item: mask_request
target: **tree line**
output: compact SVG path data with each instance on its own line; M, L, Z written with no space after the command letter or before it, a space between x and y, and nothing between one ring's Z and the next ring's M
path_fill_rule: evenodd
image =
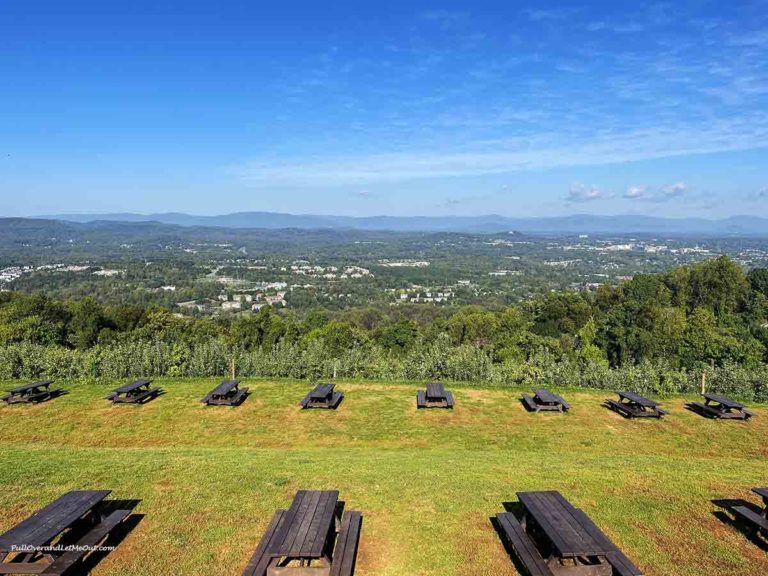
M734 363L752 368L768 360L768 269L757 268L747 272L726 256L659 274L640 275L615 287L603 285L595 293L557 292L516 305L494 310L478 306L440 308L417 305L366 307L337 312L314 309L302 315L268 307L233 318L185 318L159 306L122 305L106 306L89 297L66 301L53 301L42 294L0 293L0 345L27 343L83 350L98 345L153 340L194 344L214 340L232 348L268 350L281 343L305 348L314 340L323 340L331 356L338 357L348 349L376 347L393 354L405 354L446 334L453 346L473 345L487 352L492 361L526 360L544 350L557 356L605 362L614 367L637 364L646 360L663 360L677 367L696 368Z

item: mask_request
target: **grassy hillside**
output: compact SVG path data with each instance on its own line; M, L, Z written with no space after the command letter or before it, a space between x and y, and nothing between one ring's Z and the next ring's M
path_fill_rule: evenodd
M453 387L458 407L453 411L416 411L415 385L338 384L348 395L337 412L300 411L297 404L309 386L302 383L245 382L255 394L237 409L205 407L198 402L216 380L160 381L168 393L143 407L111 405L101 398L117 383L96 386L65 384L71 394L42 405L0 407L0 533L68 489L113 488L115 498L142 499L137 511L146 516L115 552L100 563L94 574L121 576L239 574L275 509L288 506L297 488L338 489L349 507L365 514L357 576L501 576L517 574L488 520L521 490L557 489L586 512L651 576L764 575L768 570L768 557L758 547L715 517L712 498L750 498L749 487L768 484L768 407L758 407L751 423L709 421L685 410L683 398L665 401L672 413L665 421L628 421L599 406L606 394L580 391L565 393L573 408L571 415L525 413L514 390Z

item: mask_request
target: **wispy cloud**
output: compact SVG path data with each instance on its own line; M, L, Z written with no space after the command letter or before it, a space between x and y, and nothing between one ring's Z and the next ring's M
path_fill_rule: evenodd
M350 195L356 198L364 200L368 200L372 199L377 198L378 195L371 191L366 189L363 189L350 192Z
M556 9L529 9L522 11L531 21L538 22L543 21L562 20L574 13L575 10L571 8L560 8Z
M646 193L646 187L642 186L630 186L623 195L624 198L631 199L639 199L644 197Z
M561 134L541 134L534 137L465 144L466 152L430 146L430 151L416 150L405 152L321 158L312 160L261 159L236 166L229 171L252 184L313 186L363 185L376 182L392 182L428 178L467 177L566 167L606 165L644 160L768 147L768 114L750 120L713 122L706 126L683 126L604 134L597 138L587 138L574 133L566 143ZM678 185L664 192L665 196L674 197L686 191Z

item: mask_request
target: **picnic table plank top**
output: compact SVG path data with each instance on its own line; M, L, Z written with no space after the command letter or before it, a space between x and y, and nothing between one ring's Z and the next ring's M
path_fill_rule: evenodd
M647 408L654 408L658 406L656 402L639 395L631 391L620 391L616 393L619 395L619 396L637 404Z
M552 393L546 389L541 388L532 390L540 402L547 404L558 404L562 401L559 397Z
M443 383L428 383L426 389L426 396L430 398L445 398L446 392Z
M136 380L136 381L126 384L115 389L114 392L121 393L127 393L146 386L147 387L151 384L151 380Z
M40 381L28 384L27 384L10 389L8 392L15 394L21 393L38 388L43 387L48 387L53 381Z
M737 409L743 409L744 405L740 403L720 395L709 393L705 393L701 395L707 399L714 402L718 403L728 408Z
M208 395L215 396L221 396L225 395L238 386L239 386L240 382L235 380L230 380L228 381L223 381L212 390Z
M270 556L292 558L322 558L327 537L334 523L335 512L339 495L338 491L315 491L299 490L296 495L290 507L284 516L280 529L267 552Z
M327 397L332 394L335 386L334 384L327 383L325 384L318 384L309 394L311 398L316 399L323 399Z
M519 500L541 528L549 539L560 557L565 558L581 556L604 556L617 549L607 539L599 539L592 535L582 523L579 515L575 513L576 508L558 492L554 491L546 492L522 492L518 493Z
M768 499L768 487L754 487L756 488L752 488L752 492L760 496L765 499Z
M107 497L111 493L110 489L99 491L70 491L38 511L31 516L0 536L0 549L9 550L14 546L42 546L48 543Z

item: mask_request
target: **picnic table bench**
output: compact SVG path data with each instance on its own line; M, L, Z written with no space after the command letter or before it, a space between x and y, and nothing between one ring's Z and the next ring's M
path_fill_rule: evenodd
M211 405L238 406L244 401L248 394L249 388L239 388L240 381L231 380L222 382L212 390L202 399L202 404Z
M623 554L583 511L575 507L556 491L540 492L521 492L517 494L523 510L521 519L511 512L500 513L496 516L502 536L531 576L642 576L642 572Z
M243 572L243 576L353 576L363 517L359 512L347 511L342 514L343 504L338 501L339 491L313 491L299 490L288 510L278 510L274 515L265 533Z
M605 402L606 406L612 410L628 418L644 417L659 418L669 413L660 408L658 403L630 391L618 391L619 401L608 399Z
M705 398L705 403L694 402L689 405L692 409L704 416L719 419L735 419L746 420L754 415L742 404L720 395L709 393L705 393L701 395Z
M523 403L528 410L537 412L542 411L557 411L561 412L569 410L571 407L563 398L545 389L540 388L533 390L534 395L523 394L522 399Z
M53 389L49 388L53 381L40 381L8 389L8 394L0 398L0 400L4 401L8 404L21 403L36 403L51 399L64 394L64 390L59 388Z
M746 522L753 529L767 537L768 537L768 487L756 487L751 490L762 498L763 504L762 512L758 513L751 509L745 506L737 506L732 509L737 518Z
M425 390L419 390L417 393L417 408L440 408L453 409L455 404L453 396L451 392L446 390L442 383L428 383Z
M109 510L104 501L111 490L73 491L65 494L0 536L0 574L41 574L45 576L60 576L71 573L90 552L89 548L96 547L103 543L130 514L131 510ZM70 549L57 548L57 544L63 544L65 538L67 545L74 544Z
M138 380L119 387L112 391L105 399L112 401L114 403L124 403L143 404L153 399L164 392L160 387L151 388L152 381L148 380Z
M342 392L334 392L334 384L324 383L326 384L319 384L302 399L300 406L304 409L314 408L329 409L336 409L341 402L344 396Z

